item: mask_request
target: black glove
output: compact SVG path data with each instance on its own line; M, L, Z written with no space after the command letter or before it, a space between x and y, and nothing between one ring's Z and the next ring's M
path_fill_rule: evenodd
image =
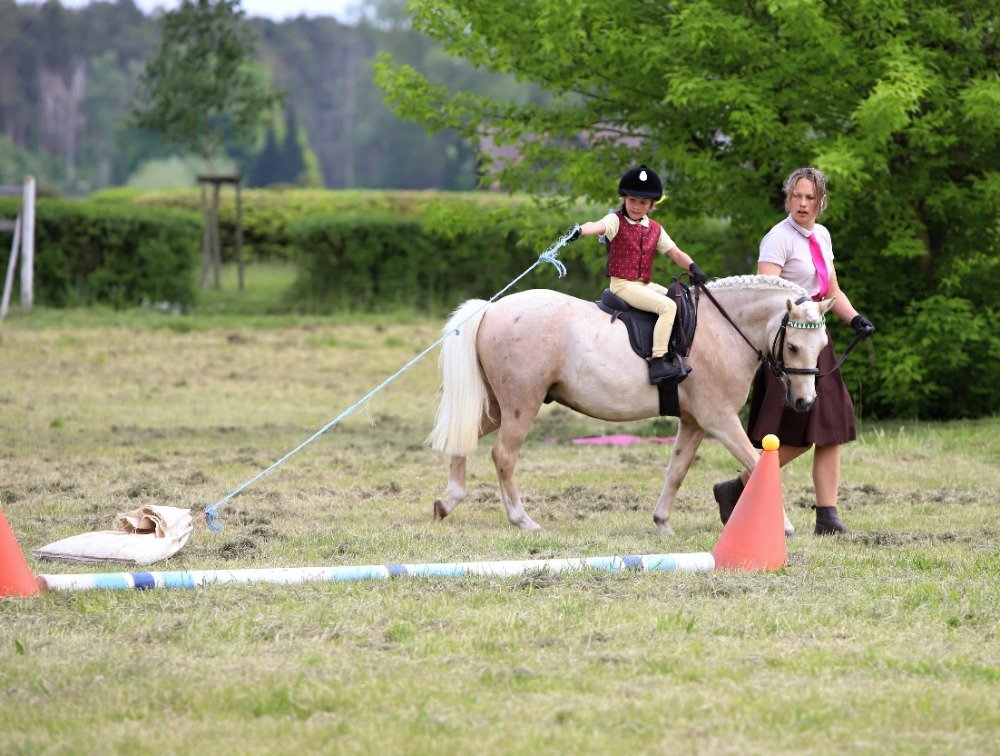
M876 329L873 323L864 316L859 314L851 320L850 324L856 334L864 338L869 338L874 334Z
M694 284L706 284L708 279L706 275L693 261L689 268L690 281Z
M576 224L568 230L566 242L570 242L574 241L580 237L582 230L580 224Z

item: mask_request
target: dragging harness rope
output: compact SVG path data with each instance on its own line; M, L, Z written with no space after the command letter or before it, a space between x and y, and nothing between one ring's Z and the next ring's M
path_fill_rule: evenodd
M544 263L552 264L556 269L560 278L566 275L566 266L558 259L557 252L571 240L572 232L569 232L542 253L535 262L461 322L457 328L444 334L438 339L377 386L303 442L265 469L250 478L224 497L204 509L206 526L211 530L218 531L222 529L218 514L220 508L258 480L280 466L290 458L341 422L444 341L447 337L458 334L461 326L510 289L537 267Z

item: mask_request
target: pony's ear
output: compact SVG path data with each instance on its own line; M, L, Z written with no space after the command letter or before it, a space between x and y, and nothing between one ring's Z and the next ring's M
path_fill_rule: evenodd
M794 319L802 319L801 310L801 306L796 304L790 299L786 300L786 305L791 318ZM821 316L825 316L827 312L829 312L835 302L835 298L822 300L816 303L819 309ZM795 313L801 313L797 316Z
M790 318L794 320L801 320L803 317L801 312L802 308L801 305L797 304L790 299L786 299L786 305Z

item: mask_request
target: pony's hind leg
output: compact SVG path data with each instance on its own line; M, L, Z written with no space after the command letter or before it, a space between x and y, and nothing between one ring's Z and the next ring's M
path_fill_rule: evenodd
M537 414L541 400L533 410L522 407L515 410L504 412L497 440L492 451L492 455L499 482L501 495L510 522L524 530L537 530L541 527L525 512L514 477L514 471L519 451Z
M677 492L705 435L705 431L691 419L681 417L677 436L674 443L672 456L667 468L664 487L652 512L654 522L662 535L675 535L670 520Z
M442 496L434 502L433 509L435 521L443 520L463 501L466 495L466 482L467 456L453 455L450 462L448 483ZM480 438L494 431L499 425L499 410L495 402L491 402L490 411L484 414L480 423Z
M433 505L434 520L438 521L443 520L466 496L466 469L467 457L455 455L451 457L448 482L442 497L436 500Z

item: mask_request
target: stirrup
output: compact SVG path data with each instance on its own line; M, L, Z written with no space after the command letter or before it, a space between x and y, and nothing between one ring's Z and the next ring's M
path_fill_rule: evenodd
M655 385L667 382L675 384L679 383L685 379L690 373L692 369L683 363L683 358L677 357L679 364L675 365L665 354L663 357L656 358L649 360L649 380L651 384Z

